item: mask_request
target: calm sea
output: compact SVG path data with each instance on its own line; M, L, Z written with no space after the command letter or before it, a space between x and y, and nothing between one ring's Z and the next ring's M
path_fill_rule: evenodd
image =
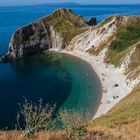
M82 61L72 56L53 53L49 54L41 54L27 57L10 63L4 64L0 64L0 129L4 128L7 126L10 128L14 127L14 125L18 108L18 103L24 102L24 97L31 101L36 101L41 98L43 98L44 102L52 104L57 103L57 107L61 109L61 106L69 108L73 108L77 110L84 108L92 114L96 109L97 104L100 98L99 92L101 87L100 86L99 81L95 73L89 65ZM81 15L87 20L90 16L95 16L99 22L109 16L113 14L132 15L140 15L140 5L101 5L103 6L95 5L62 5L47 5L29 6L7 7L0 7L0 55L6 53L11 36L16 29L31 22L32 22L41 17L49 14L55 9L63 7L72 9L75 13Z

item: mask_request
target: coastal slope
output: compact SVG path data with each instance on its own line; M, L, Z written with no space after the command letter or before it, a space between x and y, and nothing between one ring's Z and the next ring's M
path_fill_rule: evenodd
M92 128L97 131L101 131L101 130L105 132L108 131L112 133L114 137L115 138L111 140L117 139L122 140L139 140L140 138L139 131L140 133L140 84L138 84L127 97L126 97L121 101L105 115L98 118L91 122L90 126L88 127Z

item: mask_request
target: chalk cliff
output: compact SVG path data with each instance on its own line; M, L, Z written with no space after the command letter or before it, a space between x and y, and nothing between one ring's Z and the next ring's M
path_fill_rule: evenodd
M94 55L98 55L100 53L105 51L104 62L112 64L116 67L118 67L127 75L128 79L132 79L132 80L136 79L135 83L136 82L140 81L140 29L140 16L128 16L114 15L110 17L109 17L99 24L95 26L90 28L86 31L78 36L74 37L67 47L67 50L75 50L75 49L88 52Z

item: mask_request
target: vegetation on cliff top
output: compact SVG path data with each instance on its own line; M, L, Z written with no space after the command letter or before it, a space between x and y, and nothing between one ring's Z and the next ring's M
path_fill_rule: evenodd
M130 17L132 16L128 17L126 23L121 25L117 30L117 32L115 33L113 41L111 41L111 43L109 47L109 51L108 56L106 61L110 63L117 65L115 66L119 65L123 57L124 57L128 50L129 49L135 46L132 46L140 40L140 17L134 17L136 16Z
M23 46L24 50L28 51L27 48L33 48L35 49L31 51L35 51L37 47L41 50L46 49L53 47L52 45L51 47L52 37L51 39L53 33L51 33L50 27L53 27L53 30L58 33L56 36L61 36L63 42L60 43L64 44L62 46L64 49L67 44L77 35L83 32L89 27L83 17L79 16L75 14L70 10L62 8L55 11L51 14L40 19L26 26L22 27L15 32L12 38L10 51L15 50L17 50L17 53L21 51L19 50L20 46ZM57 37L56 38L57 41Z
M41 20L43 20L45 24L49 24L49 25L54 27L54 28L57 32L62 33L60 34L64 37L64 41L67 43L72 40L72 38L81 33L85 31L87 29L84 27L88 27L88 26L83 18L83 17L76 15L71 11L72 10L62 8L60 9L59 9L55 11L50 15L43 19Z

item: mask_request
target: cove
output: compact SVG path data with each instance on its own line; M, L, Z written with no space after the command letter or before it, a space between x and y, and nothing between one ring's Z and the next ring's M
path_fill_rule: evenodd
M57 109L63 109L61 108L72 109L79 111L80 109L84 109L92 115L93 115L97 108L98 103L100 99L100 90L101 88L99 80L96 74L90 66L90 65L83 61L75 57L65 54L51 52L47 53L43 53L26 57L21 59L12 61L4 64L0 63L0 71L1 69L0 76L0 129L7 128L11 129L15 127L16 118L18 110L18 104L23 103L25 97L29 101L37 102L42 97L44 104L52 104L50 105L56 104Z

